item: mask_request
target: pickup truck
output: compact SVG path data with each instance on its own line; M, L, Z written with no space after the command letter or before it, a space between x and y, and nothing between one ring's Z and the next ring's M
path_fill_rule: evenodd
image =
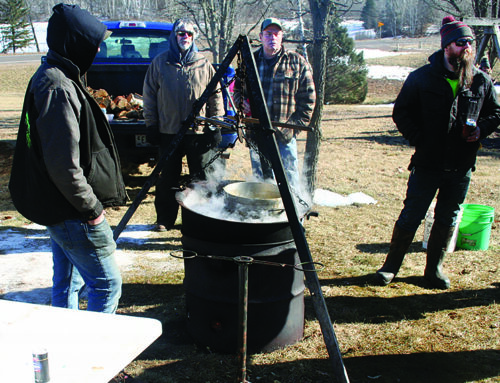
M142 94L144 79L149 65L154 57L168 47L168 40L173 27L173 23L127 21L108 21L103 22L113 34L102 43L99 51L91 67L87 73L87 85L93 89L105 89L112 97L125 96L135 93ZM153 163L157 160L158 152L157 146L150 144L146 138L147 131L144 120L138 119L120 120L110 120L111 126L116 142L121 160L124 167L146 163Z
M142 95L144 79L148 68L154 57L168 48L168 40L173 27L171 23L134 21L108 21L103 22L113 34L102 43L99 51L86 75L87 86L95 90L104 89L114 98L118 96L127 96L134 93ZM110 123L116 142L122 164L123 170L134 168L141 164L148 163L152 166L158 159L158 147L147 142L147 131L144 119L112 119ZM223 142L225 146L236 140L236 134L232 132L223 132ZM224 93L227 115L235 115L231 109ZM234 69L230 68L223 80L229 81L228 76L234 76Z

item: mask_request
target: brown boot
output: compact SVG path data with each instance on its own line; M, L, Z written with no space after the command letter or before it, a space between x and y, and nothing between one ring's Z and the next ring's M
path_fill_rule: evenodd
M442 264L446 254L446 250L451 239L455 228L453 227L447 227L440 225L435 222L432 227L427 248L427 262L424 274L424 278L435 288L442 289L448 289L450 286L450 279L442 272Z
M378 283L384 286L389 284L397 274L402 264L404 257L410 246L416 233L414 232L409 232L401 228L396 224L394 228L389 251L384 264L375 274Z

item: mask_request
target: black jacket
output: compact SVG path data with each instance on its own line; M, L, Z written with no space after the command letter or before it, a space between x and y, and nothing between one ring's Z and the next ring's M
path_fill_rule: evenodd
M409 168L416 166L432 169L459 169L463 170L474 169L479 142L467 143L462 137L462 128L468 118L474 118L481 131L481 138L484 138L493 132L500 123L500 105L497 101L496 93L490 77L475 68L471 88L459 90L455 98L452 89L446 78L454 75L443 66L444 53L441 49L430 56L428 64L412 72L407 78L395 103L393 113L393 119L398 129L415 149Z
M77 7L60 4L54 7L54 14L49 22L49 30L54 31L47 37L49 48L46 62L41 65L33 76L26 92L14 156L9 188L15 207L26 218L43 225L51 225L70 219L90 220L99 216L105 206L122 205L126 199L119 158L109 124L99 107L80 80L83 70L88 67L88 57L94 58L106 30L105 26L85 11ZM59 40L76 42L80 49L77 53L69 53L60 48L65 45Z

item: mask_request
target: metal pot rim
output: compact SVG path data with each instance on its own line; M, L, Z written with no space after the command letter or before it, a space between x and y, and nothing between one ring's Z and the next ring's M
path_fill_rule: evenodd
M260 182L249 182L243 181L241 182L235 182L224 186L223 189L224 193L231 198L235 198L239 202L245 204L261 204L273 206L281 205L281 196L278 188L275 184Z

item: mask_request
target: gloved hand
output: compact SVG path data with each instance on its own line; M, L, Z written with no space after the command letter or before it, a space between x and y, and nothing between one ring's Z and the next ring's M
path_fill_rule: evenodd
M292 140L294 136L294 132L293 129L285 128L279 128L277 131L277 139L283 143L287 144Z

